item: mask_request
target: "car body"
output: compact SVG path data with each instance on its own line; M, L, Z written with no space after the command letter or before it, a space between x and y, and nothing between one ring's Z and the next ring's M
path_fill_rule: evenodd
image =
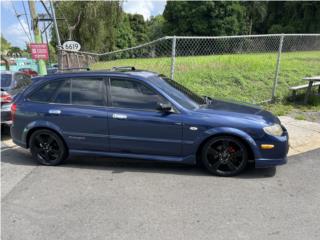
M25 87L31 83L31 79L30 76L24 73L20 72L5 71L1 71L1 124L10 126L12 122L11 119L11 105L14 98L18 93L22 91Z
M18 70L20 71L18 72L22 72L32 77L38 76L38 72L35 71L31 68L22 68Z
M288 142L288 135L286 130L281 124L278 118L266 111L256 106L198 96L176 82L156 73L138 70L127 70L123 71L113 71L60 73L43 77L35 82L17 97L14 106L15 119L11 131L13 142L25 148L32 147L33 140L37 150L33 154L38 161L47 165L56 165L60 160L52 163L40 161L46 157L36 152L50 140L50 131L56 142L54 149L63 148L63 152L59 156L64 158L68 155L92 155L143 159L196 164L200 157L209 166L217 168L219 162L220 172L208 169L212 173L223 176L235 175L241 171L248 161L253 161L256 167L269 167L283 164L287 162ZM238 164L241 169L231 172L232 165L231 160ZM43 135L36 136L37 131L44 131ZM47 158L52 160L58 153ZM48 151L48 146L44 149Z

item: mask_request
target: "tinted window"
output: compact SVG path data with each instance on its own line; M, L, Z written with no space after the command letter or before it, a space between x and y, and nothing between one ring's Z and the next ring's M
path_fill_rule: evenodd
M72 104L83 105L105 106L104 105L105 89L105 85L102 79L72 79L71 90L72 94L71 98Z
M163 97L158 94L152 89L148 87L141 83L134 81L130 80L118 79L111 79L111 96L112 106L116 107L127 108L141 109L156 110L158 107L158 103L168 103Z
M54 94L60 85L61 83L61 81L53 81L41 87L33 92L29 98L29 100L39 102L49 102L52 98Z
M60 87L57 92L54 98L55 98L53 102L55 103L59 103L70 104L70 80L66 80Z
M161 79L165 81L158 81L158 79L155 80L159 82L158 83L158 87L162 89L164 91L173 99L184 107L188 109L193 109L199 107L199 105L205 104L205 100L201 97L194 93L190 90L175 81L170 79L163 76L161 76Z
M15 78L16 82L16 84L15 88L20 89L20 88L24 88L30 84L31 84L32 80L31 82L31 77L25 74L16 74Z
M5 88L9 87L11 83L12 75L10 74L1 74L1 88Z

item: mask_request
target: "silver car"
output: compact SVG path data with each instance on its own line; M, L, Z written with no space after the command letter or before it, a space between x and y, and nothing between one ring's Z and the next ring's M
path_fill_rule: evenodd
M11 117L11 105L13 100L15 96L31 83L31 77L25 73L19 72L5 71L1 71L1 125L6 125L10 126L12 122Z

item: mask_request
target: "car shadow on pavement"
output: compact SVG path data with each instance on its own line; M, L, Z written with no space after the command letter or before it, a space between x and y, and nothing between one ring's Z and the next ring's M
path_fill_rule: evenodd
M62 164L56 167L67 168L72 168L100 170L111 170L115 174L119 174L127 172L142 172L166 174L188 175L201 176L211 176L211 174L206 171L202 165L188 165L176 163L160 162L143 160L127 159L111 158L89 157L70 157ZM1 162L17 165L34 166L38 165L32 157L28 150L20 148L13 147L1 152ZM234 178L249 179L273 177L276 172L276 168L255 169L253 165L251 163L244 172Z
M126 172L144 172L170 174L192 175L197 176L213 176L206 171L202 165L188 165L176 163L172 163L152 161L130 159L108 158L98 158L76 157L67 159L66 164L60 165L64 167L81 168L100 170L108 169L108 170L112 169L112 173L119 174ZM244 179L259 178L264 178L273 177L276 173L276 168L269 168L257 169L250 163L247 168L239 175L234 177Z
M7 140L11 139L10 132L10 127L3 125L1 127L1 141Z

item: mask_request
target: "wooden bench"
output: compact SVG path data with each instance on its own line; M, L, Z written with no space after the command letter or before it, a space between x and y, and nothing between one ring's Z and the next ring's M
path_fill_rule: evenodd
M292 92L292 98L294 99L296 96L296 92L299 90L303 89L307 89L309 84L305 84L301 85L289 87L289 90L293 91ZM312 87L317 86L319 86L318 91L319 95L320 93L320 82L314 82L312 86Z

